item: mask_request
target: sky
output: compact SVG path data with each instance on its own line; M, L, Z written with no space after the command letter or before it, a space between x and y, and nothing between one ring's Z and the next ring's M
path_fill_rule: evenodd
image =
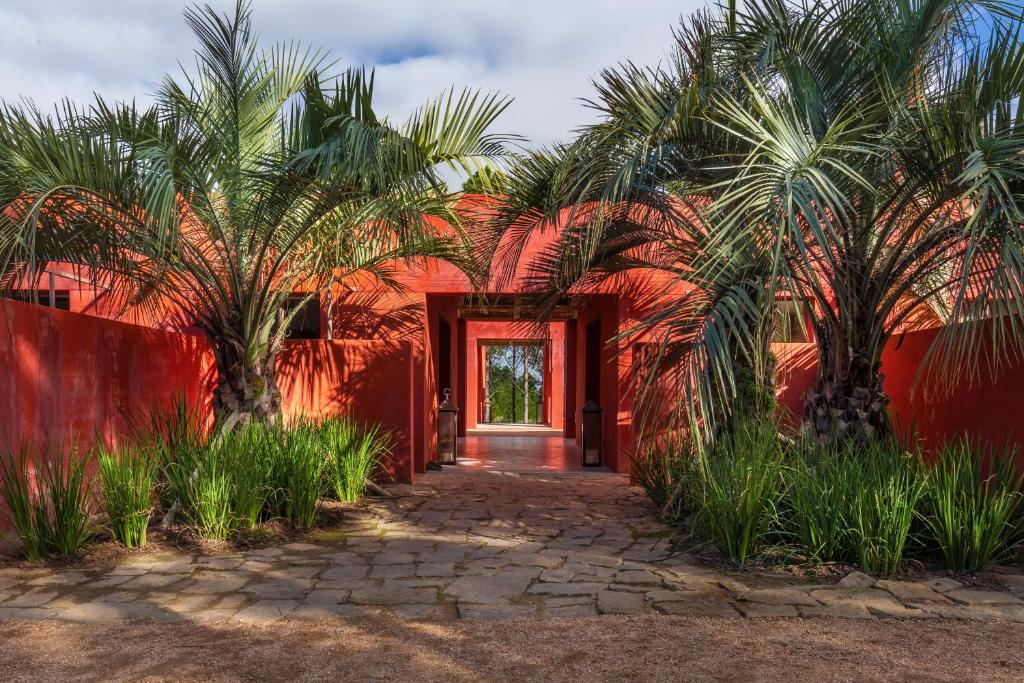
M626 60L652 65L664 58L672 43L671 31L681 18L705 6L704 0L326 0L254 0L254 25L265 45L294 39L328 49L341 68L362 65L377 67L377 106L399 121L414 108L452 85L502 92L515 100L496 128L528 137L531 147L569 138L574 129L595 119L579 100L593 95L592 78L605 68ZM95 91L109 98L147 102L164 74L179 71L178 62L190 63L194 41L181 16L187 3L171 0L5 0L0 8L0 97L9 101L28 97L47 110L64 97L85 103ZM233 0L210 0L215 9L233 10Z

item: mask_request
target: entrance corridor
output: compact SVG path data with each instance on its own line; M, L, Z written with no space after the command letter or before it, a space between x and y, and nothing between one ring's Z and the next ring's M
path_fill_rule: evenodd
M607 467L583 467L581 450L574 440L564 438L562 430L538 425L511 425L489 424L467 430L467 436L461 439L459 445L459 469L514 472L555 472L608 473Z

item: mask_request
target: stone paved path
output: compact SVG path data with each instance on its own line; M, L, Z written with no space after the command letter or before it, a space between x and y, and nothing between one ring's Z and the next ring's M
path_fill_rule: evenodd
M866 619L881 617L1024 620L1024 575L1003 575L1008 591L975 590L946 578L924 583L877 581L855 572L837 584L754 588L668 552L667 529L656 521L644 495L615 475L463 473L430 473L413 487L399 487L396 498L372 500L341 527L319 533L313 541L220 556L140 557L118 567L100 570L0 569L0 619L48 619L94 622L136 619L255 623L388 614L411 620L476 619L654 613L732 618L770 616L798 617L832 616Z

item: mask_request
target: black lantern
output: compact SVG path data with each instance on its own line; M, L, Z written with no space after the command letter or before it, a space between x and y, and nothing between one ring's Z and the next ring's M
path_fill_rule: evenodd
M451 400L451 390L447 388L444 391L444 399L438 409L438 462L443 465L457 465L457 437L458 409Z
M582 409L582 438L583 466L601 466L602 456L602 409L595 401L591 400L586 402Z

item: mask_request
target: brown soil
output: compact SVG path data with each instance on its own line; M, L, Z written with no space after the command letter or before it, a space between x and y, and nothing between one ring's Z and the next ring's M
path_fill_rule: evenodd
M49 623L0 623L0 681L91 680L192 680L215 681L286 680L391 680L442 681L569 680L664 681L712 679L722 681L773 680L801 681L862 680L1018 681L1024 678L1024 625L947 622L810 620L725 620L655 617L600 617L594 618L429 624L384 620L306 624L279 624L263 627L211 627L188 624L125 624L108 626Z

